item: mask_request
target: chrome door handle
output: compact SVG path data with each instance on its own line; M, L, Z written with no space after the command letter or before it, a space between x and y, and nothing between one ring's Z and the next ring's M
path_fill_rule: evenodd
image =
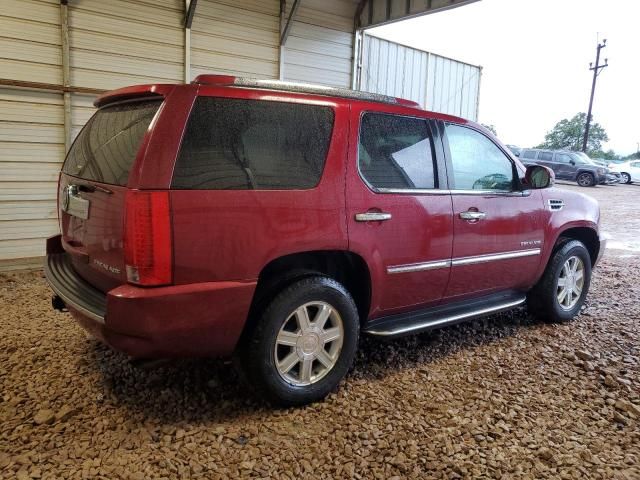
M461 212L459 215L460 218L466 220L480 220L486 217L486 213L485 212L473 211L468 211L464 212Z
M355 220L358 222L387 221L393 217L390 213L378 212L368 212L364 213L359 213L355 215Z

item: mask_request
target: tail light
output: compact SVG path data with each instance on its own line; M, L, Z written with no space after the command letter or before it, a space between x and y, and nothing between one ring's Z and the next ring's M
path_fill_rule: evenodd
M149 192L132 190L127 192L126 200L124 249L127 278L129 282L144 286L154 286L170 284L172 280L172 256L171 233L169 199L169 192Z

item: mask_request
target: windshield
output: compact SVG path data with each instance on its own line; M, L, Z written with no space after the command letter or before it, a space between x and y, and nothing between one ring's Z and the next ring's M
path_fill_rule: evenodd
M151 100L120 103L104 107L98 110L84 127L71 147L63 168L63 173L89 180L123 186L127 184L129 175L144 135L161 104L161 100Z

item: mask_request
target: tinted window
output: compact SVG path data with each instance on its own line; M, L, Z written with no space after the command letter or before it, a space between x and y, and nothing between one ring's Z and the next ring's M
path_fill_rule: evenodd
M560 153L555 155L555 161L557 162L564 163L568 164L571 163L572 157L568 154L564 154Z
M552 161L553 157L553 153L549 152L540 152L538 156L538 160L547 161Z
M640 168L640 162L635 162L631 163L631 166L634 168Z
M160 100L131 102L103 107L96 112L87 123L78 136L69 152L63 168L64 173L89 180L118 185L126 185L130 172L144 135L161 104Z
M454 189L463 190L479 189L484 190L511 190L513 185L513 165L506 155L490 140L482 134L471 129L448 123L446 130L453 169Z
M359 150L358 161L361 174L370 185L377 188L418 189L431 189L435 188L434 164L433 160L432 143L425 120L393 115L367 113L363 116L360 127Z
M333 124L333 110L328 107L280 102L204 97L199 97L195 103L185 134L174 172L172 187L186 189L305 189L316 187L320 180L329 146Z
M537 151L533 150L524 150L521 156L526 159L536 159L536 157Z

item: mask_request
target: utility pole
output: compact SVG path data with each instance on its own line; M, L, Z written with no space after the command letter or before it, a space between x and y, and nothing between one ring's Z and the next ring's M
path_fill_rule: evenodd
M600 66L600 54L602 49L606 47L606 38L601 43L598 43L597 47L596 62L594 67L592 62L590 65L590 70L594 71L589 107L587 115L582 151L586 153L588 143L590 127L592 116L592 110L597 78L601 71L608 66L608 59L605 59L605 64Z

